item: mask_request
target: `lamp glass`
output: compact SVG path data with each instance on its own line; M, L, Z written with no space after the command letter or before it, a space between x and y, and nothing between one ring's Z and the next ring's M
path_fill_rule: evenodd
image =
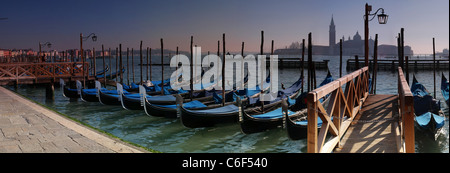
M378 20L379 24L386 24L388 20L388 15L387 15L383 13L378 15Z

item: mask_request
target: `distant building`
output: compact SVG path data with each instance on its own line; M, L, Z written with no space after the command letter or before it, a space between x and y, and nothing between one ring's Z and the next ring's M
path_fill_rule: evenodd
M313 51L312 51L314 55L339 55L339 43L340 42L336 43L336 30L333 15L329 27L329 42L328 46L313 45ZM343 45L343 55L348 56L358 55L363 58L364 54L364 47L365 43L358 31L357 31L352 40L350 35L346 41L343 35L342 37ZM397 55L398 51L397 46L393 45L378 45L378 55L382 56L387 55ZM286 55L290 54L296 55L301 54L301 45L300 48L294 48L278 49L274 51L275 54L282 55ZM369 44L369 55L373 55L374 40L371 37L368 42ZM410 46L405 46L404 51L405 55L413 55L413 52Z
M0 49L0 57L11 57L12 55L12 51L7 49Z

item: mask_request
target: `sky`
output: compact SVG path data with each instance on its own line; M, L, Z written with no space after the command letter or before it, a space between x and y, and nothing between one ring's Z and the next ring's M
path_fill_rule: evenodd
M347 39L358 31L364 37L364 23L363 18L365 2L372 6L373 12L382 7L389 16L388 23L384 25L378 24L377 17L369 23L370 36L379 35L379 44L385 44L396 45L396 37L401 28L405 28L405 45L411 46L415 54L432 54L432 37L436 40L436 51L440 52L445 48L449 49L449 0L443 0L280 0L167 0L161 1L139 0L89 0L4 0L0 8L0 18L9 18L5 20L0 20L0 48L7 49L20 49L31 48L38 51L39 42L52 42L51 49L62 50L80 47L80 32L86 36L94 32L98 37L97 43L90 40L83 42L83 48L95 48L100 51L102 43L106 48L114 48L121 44L124 50L128 47L138 49L141 39L144 47L160 49L160 38L164 39L164 48L174 50L178 45L181 50L189 51L190 37L193 36L195 45L201 46L203 52L207 51L216 52L218 39L222 42L222 34L226 33L226 49L231 52L239 52L244 41L246 52L259 52L262 29L264 32L264 51L269 53L271 40L274 40L275 48L284 48L294 42L307 39L308 33L312 33L313 45L328 45L328 32L332 15L336 26L336 42L343 36Z

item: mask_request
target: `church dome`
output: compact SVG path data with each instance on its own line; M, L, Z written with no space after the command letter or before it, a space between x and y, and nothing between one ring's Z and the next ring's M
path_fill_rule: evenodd
M359 34L357 30L357 33L354 35L353 40L361 40L361 36Z

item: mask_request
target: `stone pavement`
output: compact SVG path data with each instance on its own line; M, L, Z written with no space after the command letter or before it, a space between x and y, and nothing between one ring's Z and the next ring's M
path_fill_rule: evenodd
M123 142L91 129L43 107L20 96L0 86L0 153L113 153L118 152L133 153L148 152L142 149Z

